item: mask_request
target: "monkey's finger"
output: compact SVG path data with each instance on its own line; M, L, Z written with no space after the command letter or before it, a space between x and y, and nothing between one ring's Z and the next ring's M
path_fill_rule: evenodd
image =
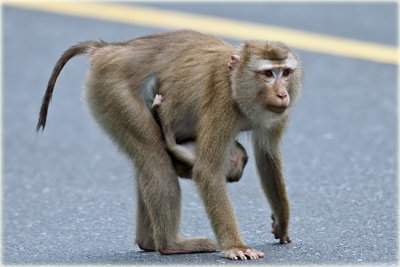
M273 230L270 232L274 235L275 239L278 239L279 237L277 233L276 234L275 230Z
M244 253L248 259L255 260L253 259L258 259L258 257L256 253L251 249L246 249Z
M293 240L289 237L282 237L284 238L280 238L280 243L282 244L286 243L284 242L291 243L292 241Z
M222 252L222 255L232 260L245 260L247 259L245 254L241 250L237 249L233 249L226 251Z
M261 252L254 249L246 249L245 254L249 259L253 260L261 258L265 256L265 254Z
M259 258L262 258L266 255L264 253L256 250L254 250L257 255Z
M241 260L247 260L247 258L245 254L241 251L238 251L238 255Z
M229 252L228 255L224 255L223 253L223 256L225 256L230 259L233 260L238 260L239 259L237 255L235 253L231 252Z
M246 257L251 260L259 259L258 258L258 256L254 254L248 255L246 253Z

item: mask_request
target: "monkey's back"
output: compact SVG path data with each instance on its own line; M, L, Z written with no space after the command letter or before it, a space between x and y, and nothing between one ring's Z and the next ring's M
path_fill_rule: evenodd
M158 77L158 86L156 89L158 93L164 96L163 108L161 110L160 115L161 119L175 131L177 140L192 139L196 137L197 114L200 107L200 103L199 99L207 99L202 96L213 94L227 95L222 91L229 88L230 76L228 65L230 61L230 56L235 53L234 48L225 42L212 36L192 31L177 31L179 32L144 37L142 41L147 41L154 38L156 40L154 45L158 52L155 61ZM215 95L213 99L219 102L220 105L224 106L224 99L220 99ZM162 40L162 47L157 48L158 40Z
M197 114L199 107L199 99L205 94L221 95L220 90L227 90L230 79L228 66L231 56L235 51L233 47L225 42L215 37L188 30L150 35L125 42L112 43L100 48L95 48L90 51L91 67L87 80L89 103L96 102L93 106L96 110L101 106L114 106L113 101L127 101L120 96L133 97L137 98L141 96L149 77L155 77L155 82L152 94L158 93L164 96L164 100L160 114L160 119L175 129L177 134L177 139L194 138L196 134ZM224 106L224 99L220 99L220 104Z

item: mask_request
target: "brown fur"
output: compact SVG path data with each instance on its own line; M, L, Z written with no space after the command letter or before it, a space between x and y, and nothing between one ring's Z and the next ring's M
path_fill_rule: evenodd
M237 141L235 141L235 144L230 153L228 159L227 166L226 182L232 183L233 182L238 182L241 178L245 167L248 161L248 156L246 151L244 147ZM193 176L193 168L194 164L187 160L181 160L182 157L185 157L185 155L181 155L180 154L178 158L177 155L170 152L170 154L173 164L178 176L183 178L187 178L191 179ZM187 141L178 145L183 146L191 151L191 153L196 154L195 142L191 141Z
M194 165L197 151L195 141L188 141L178 144L176 142L174 133L170 132L170 136L166 137L166 139L172 140L172 145L167 142L167 148L171 156L176 171L179 177L186 178L192 178L193 174L192 170ZM247 153L244 147L237 141L236 142L229 155L227 164L228 164L226 179L227 182L238 182L243 174L244 167L246 166L248 159ZM159 115L163 99L161 95L158 95L154 98L151 110L154 117L162 130L162 123Z
M254 64L265 58L284 62L286 58L298 58L293 52L281 43L269 42L251 43L251 49L243 50L246 45L236 50L230 45L214 37L191 31L180 31L170 33L150 35L130 41L110 44L88 42L70 48L59 61L51 77L37 128L44 127L47 109L56 78L66 61L75 55L87 52L90 57L91 66L86 82L88 103L96 120L115 142L130 158L136 167L138 208L136 240L141 248L147 250L157 250L163 254L216 251L217 247L214 241L200 238L184 239L179 236L180 200L180 189L178 179L171 158L168 154L163 136L163 132L173 131L178 142L185 140L196 140L197 158L193 168L193 179L197 185L223 255L231 259L257 259L265 254L246 247L242 241L225 182L226 163L239 131L252 130L256 161L263 187L273 212L273 231L280 242L290 242L288 235L289 209L279 152L279 141L285 127L289 109L300 91L301 67L295 68L287 85L280 83L266 84L261 73L256 72ZM159 115L164 127L162 131L153 117L143 97L144 86L150 77L155 77L157 83L153 92L166 97ZM283 103L276 93L283 90L288 93L292 101ZM285 103L284 111L277 113L265 107ZM241 59L231 65L231 56L239 52Z

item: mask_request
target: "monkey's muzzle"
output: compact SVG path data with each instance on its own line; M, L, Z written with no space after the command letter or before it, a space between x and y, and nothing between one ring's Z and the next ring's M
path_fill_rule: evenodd
M271 111L272 112L280 114L284 112L284 111L289 107L285 105L279 106L271 105L267 105L267 110Z

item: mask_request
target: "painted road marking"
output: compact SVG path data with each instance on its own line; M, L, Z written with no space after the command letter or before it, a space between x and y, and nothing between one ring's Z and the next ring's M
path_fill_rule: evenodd
M185 28L205 32L227 38L243 40L252 39L279 40L297 49L368 60L392 64L398 64L398 47L349 39L312 33L280 27L265 25L261 24L195 14L186 13L146 7L77 2L5 2L5 5L10 6L37 10L75 16L81 16L85 17L146 26L167 29L178 29Z

